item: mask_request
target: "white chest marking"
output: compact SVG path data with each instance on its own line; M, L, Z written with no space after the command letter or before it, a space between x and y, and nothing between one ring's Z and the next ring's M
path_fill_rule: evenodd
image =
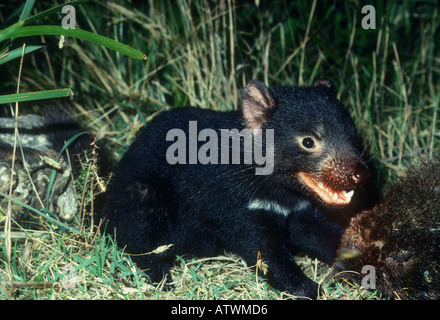
M291 210L288 208L283 206L276 202L268 200L254 199L250 201L248 205L248 209L253 210L264 210L276 213L284 216L288 216L290 214Z

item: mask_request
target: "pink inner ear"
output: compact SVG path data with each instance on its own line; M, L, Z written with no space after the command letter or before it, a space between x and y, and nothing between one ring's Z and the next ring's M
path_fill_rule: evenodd
M270 117L273 111L275 105L275 101L269 88L262 83L258 81L252 80L245 88L243 94L243 116L246 122L248 128L252 130L259 129Z
M250 110L250 108L245 108L244 106L243 111L243 116L247 125L247 127L253 131L260 128L267 120L264 116L265 115L261 112L256 111L256 109Z

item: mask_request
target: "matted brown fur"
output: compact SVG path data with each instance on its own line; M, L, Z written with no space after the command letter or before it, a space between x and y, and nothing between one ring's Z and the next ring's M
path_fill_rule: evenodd
M372 209L362 213L357 217L353 218L349 227L343 235L336 265L337 271L350 270L361 272L363 266L370 265L376 269L376 287L389 297L407 299L440 299L440 293L440 157L435 158L423 157L419 159L408 168L405 175L390 189L383 202Z

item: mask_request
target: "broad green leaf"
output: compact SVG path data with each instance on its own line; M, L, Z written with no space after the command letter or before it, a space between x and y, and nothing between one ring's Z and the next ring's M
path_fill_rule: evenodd
M49 99L65 97L72 95L72 91L67 88L63 89L58 89L41 91L33 92L27 92L23 93L15 94L4 95L0 96L0 104L4 104L16 102L32 101L34 100Z
M79 29L65 29L59 26L46 25L48 26L36 26L22 27L15 30L11 34L10 32L5 35L0 33L0 40L3 35L3 39L42 35L62 35L89 41L119 52L136 59L147 59L143 53L137 50L119 42L97 34ZM14 27L13 25L2 32L8 31L9 28Z

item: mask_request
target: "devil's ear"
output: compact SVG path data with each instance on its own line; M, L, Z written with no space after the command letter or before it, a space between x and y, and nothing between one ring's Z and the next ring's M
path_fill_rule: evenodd
M324 79L320 79L315 82L313 86L316 87L320 87L325 89L332 94L336 95L336 89L332 82L330 80Z
M243 116L249 129L253 130L261 128L264 123L270 118L273 113L275 109L275 100L272 93L271 89L267 87L264 83L256 80L253 80L247 84L243 91L242 101L243 109Z

